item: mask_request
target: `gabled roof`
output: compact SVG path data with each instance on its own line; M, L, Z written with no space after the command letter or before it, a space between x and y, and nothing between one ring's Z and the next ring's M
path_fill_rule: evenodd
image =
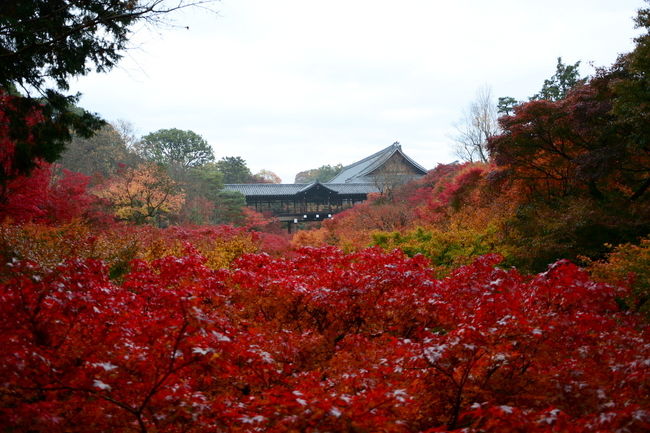
M365 177L386 163L395 153L399 153L407 162L413 166L415 170L421 172L423 175L427 173L427 170L403 153L400 145L397 142L376 153L345 167L332 179L328 183L340 184L343 183L350 183L367 182L371 179Z
M330 191L334 193L338 193L339 192L323 184L319 181L318 180L314 182L309 184L308 184L298 191L300 192L300 193L309 191L310 190L319 187L323 188Z

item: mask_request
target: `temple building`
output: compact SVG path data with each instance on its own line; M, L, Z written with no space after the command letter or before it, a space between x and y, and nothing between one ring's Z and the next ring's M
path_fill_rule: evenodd
M400 143L394 144L376 153L345 167L333 178L327 182L323 183L317 181L309 184L225 184L224 190L239 192L245 196L247 205L259 212L272 214L282 221L287 222L290 231L292 224L304 221L317 221L330 218L335 214L367 199L368 193L383 193L397 186L426 175L427 170L403 153Z

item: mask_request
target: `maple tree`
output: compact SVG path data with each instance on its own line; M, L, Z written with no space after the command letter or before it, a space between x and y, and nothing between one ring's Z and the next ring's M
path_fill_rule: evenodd
M98 199L88 192L89 177L82 174L63 169L59 170L57 166L41 161L29 175L20 175L7 182L5 188L6 198L0 202L0 220L9 219L15 223L36 222L54 224L61 224L69 222L74 219L82 218L95 220L104 218L101 212L95 208Z
M137 224L154 222L160 224L168 217L179 212L184 201L184 195L176 183L169 176L162 167L151 163L145 163L133 168L126 168L96 188L95 193L98 197L108 201L113 208L116 216L121 219L135 222Z
M622 429L638 432L649 427L647 327L638 315L620 311L615 299L626 294L625 289L590 281L587 274L565 260L552 265L544 274L528 277L495 266L500 259L489 255L455 271L446 279L436 279L423 256L408 258L398 251L387 254L373 248L348 255L331 248L303 249L292 259L255 255L242 256L231 270L211 270L203 264L205 259L189 247L181 257L168 257L149 262L135 261L120 284L108 279L107 268L100 261L72 259L49 270L27 261L10 261L11 275L0 287L1 307L12 314L0 314L0 342L5 350L0 355L0 422L14 431L172 431L274 431L487 431L583 432Z

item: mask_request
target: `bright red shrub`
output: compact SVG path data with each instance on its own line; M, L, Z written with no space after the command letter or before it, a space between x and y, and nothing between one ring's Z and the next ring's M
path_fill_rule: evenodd
M251 431L381 431L552 432L643 431L650 426L648 327L639 315L619 310L616 301L626 290L591 281L583 271L567 261L556 262L545 273L530 277L496 267L501 257L490 255L437 280L423 257L408 258L397 251L386 254L375 248L347 255L334 248L302 248L294 258L273 258L266 254L241 256L230 270L210 270L203 257L188 247L186 256L133 262L121 285L111 282L101 261L72 260L48 271L28 262L13 262L13 277L0 287L0 384L0 423L14 431L154 431L158 432Z
M9 219L18 223L30 222L51 223L67 223L76 218L104 218L101 214L93 208L98 199L86 191L90 178L80 173L73 172L64 169L59 177L54 174L54 166L46 162L40 161L35 169L27 176L23 175L15 177L6 184L6 200L0 202L0 220Z

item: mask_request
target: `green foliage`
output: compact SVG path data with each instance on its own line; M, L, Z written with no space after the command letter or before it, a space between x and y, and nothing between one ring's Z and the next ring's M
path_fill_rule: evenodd
M146 160L169 166L176 166L186 169L192 167L199 167L207 163L214 161L214 155L212 149L205 139L192 131L186 131L173 128L171 129L162 129L144 136L141 141L137 146L139 154Z
M51 79L59 89L68 90L70 77L87 74L92 66L99 72L104 72L112 68L121 57L120 51L126 48L130 26L151 13L148 2L121 1L101 2L85 0L72 3L64 0L35 0L27 2L4 2L0 8L0 41L2 45L0 68L0 84L4 87L13 84L41 89L47 85L46 80Z
M213 200L216 197L217 193L223 186L223 174L218 169L215 163L208 163L202 166L194 168L189 171L190 177L194 179L196 184L200 184L203 188L202 194Z
M421 254L430 259L433 266L439 273L446 274L450 271L462 265L469 264L479 256L491 253L499 253L507 257L507 247L501 245L498 232L495 226L491 225L482 230L474 230L466 228L457 228L445 230L419 227L405 232L374 232L373 237L373 245L378 246L388 251L398 248L411 257Z
M650 238L645 238L638 244L627 243L619 245L612 249L605 259L600 261L588 261L588 269L596 279L612 284L630 286L632 295L625 300L626 305L633 310L644 312L650 319Z
M81 0L72 2L64 0L32 0L28 1L5 1L0 3L0 96L12 94L12 100L0 100L0 110L9 120L8 138L15 144L15 151L11 156L11 168L3 167L0 171L0 183L4 184L8 179L32 171L38 158L52 163L63 150L73 132L82 137L88 137L104 124L97 115L73 108L79 97L60 93L69 89L69 81L74 77L86 74L91 71L104 72L115 66L127 45L130 29L138 21L156 22L164 14L193 4L183 0L169 5L159 0L114 0L108 1ZM34 123L34 113L39 113L42 117ZM27 95L17 94L19 89Z
M497 113L500 115L511 115L514 111L514 107L520 103L514 98L508 96L506 97L499 97L497 104Z
M215 202L215 206L214 223L228 224L240 224L244 222L246 215L242 212L246 205L245 198L241 193L230 191L220 191L216 193Z
M216 167L223 175L223 182L226 184L237 184L250 182L252 175L251 171L248 167L245 160L238 156L236 157L224 157L216 163Z
M642 224L642 219L638 216L622 213L619 206L603 207L590 198L572 196L551 201L538 199L530 199L522 203L507 223L508 230L507 241L511 246L517 259L514 263L519 267L530 271L544 269L547 264L561 258L575 260L582 256L601 259L607 251L605 244L609 242L625 242L635 239L638 232L644 229L635 225L632 220L636 219ZM622 220L630 223L621 224Z
M579 84L586 83L586 78L580 78L579 67L581 62L579 61L572 65L566 65L562 62L562 58L558 56L555 74L550 79L546 79L539 93L532 96L529 100L545 100L556 101L565 98L570 90Z
M99 130L91 138L85 138L75 135L60 156L59 162L63 168L90 176L97 175L108 177L112 175L118 170L120 165L136 166L140 158L129 149L118 131L112 125L108 124Z
M304 171L300 172L296 175L294 183L309 183L317 181L323 182L327 182L339 173L343 168L342 164L338 164L333 166L329 165L324 165L318 168Z
M572 65L566 65L562 62L562 58L558 56L555 75L544 81L542 88L538 93L529 98L529 101L541 100L556 101L560 100L566 97L569 91L579 84L583 84L588 80L585 78L581 78L579 72L579 66L581 62L579 61ZM498 97L497 108L497 114L504 116L510 116L514 114L516 107L523 103L510 96Z

